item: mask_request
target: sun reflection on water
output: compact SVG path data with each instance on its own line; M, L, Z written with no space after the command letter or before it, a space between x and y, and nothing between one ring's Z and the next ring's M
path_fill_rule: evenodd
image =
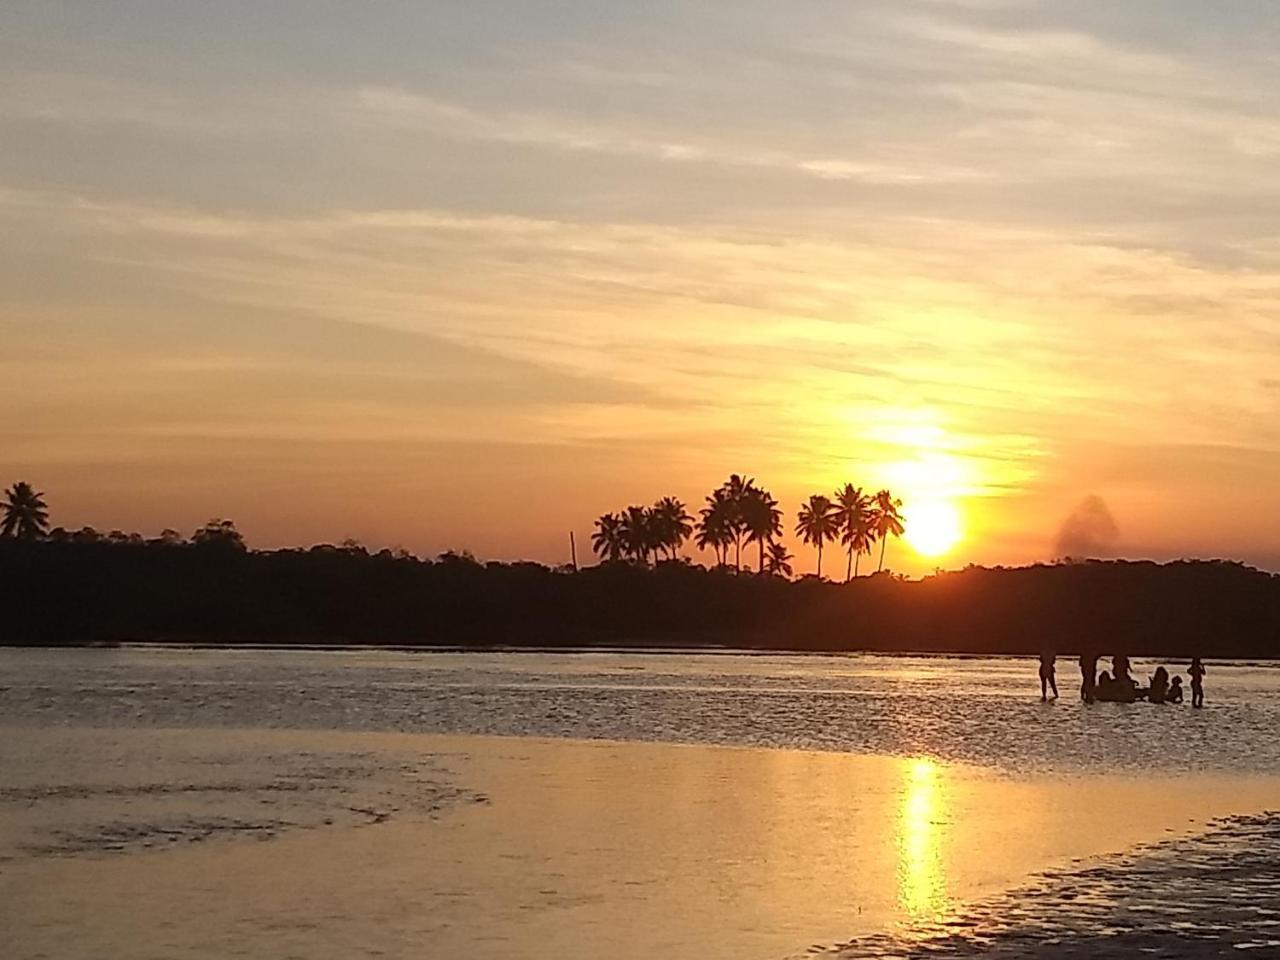
M939 825L945 818L945 799L939 784L939 766L933 760L918 758L907 762L905 766L900 825L899 901L904 912L913 920L935 919L943 913L948 903Z

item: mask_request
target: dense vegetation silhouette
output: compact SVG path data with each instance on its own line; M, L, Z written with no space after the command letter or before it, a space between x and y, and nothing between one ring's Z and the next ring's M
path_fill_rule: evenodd
M578 571L529 563L482 563L462 552L421 560L403 551L370 551L353 541L304 549L250 550L232 521L214 518L188 538L171 529L152 539L121 531L47 529L48 508L28 484L8 490L0 548L0 601L6 613L0 641L11 644L60 644L147 641L230 643L359 643L462 646L715 645L762 649L1020 653L1122 650L1135 655L1280 657L1280 577L1228 561L1070 561L1017 568L968 568L912 581L884 572L833 583L811 576L790 582L790 555L776 537L780 519L763 490L755 523L725 505L754 485L741 477L712 494L696 533L717 537L721 565L708 569L678 557L696 524L677 501L625 514L597 528L597 552L612 559ZM804 515L820 545L841 537L846 499L811 498ZM738 571L739 546L760 542L764 572Z

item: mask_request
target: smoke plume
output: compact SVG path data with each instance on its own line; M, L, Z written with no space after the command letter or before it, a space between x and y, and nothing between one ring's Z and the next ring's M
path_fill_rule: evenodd
M1112 514L1103 500L1095 495L1089 495L1080 502L1062 523L1058 533L1055 549L1055 557L1102 558L1113 556L1119 536L1119 528Z

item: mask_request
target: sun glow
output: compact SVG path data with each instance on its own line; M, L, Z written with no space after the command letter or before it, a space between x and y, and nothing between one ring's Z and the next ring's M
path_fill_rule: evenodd
M962 525L959 511L953 502L939 499L908 503L904 509L905 537L908 543L918 554L928 557L940 556L950 551L963 537Z

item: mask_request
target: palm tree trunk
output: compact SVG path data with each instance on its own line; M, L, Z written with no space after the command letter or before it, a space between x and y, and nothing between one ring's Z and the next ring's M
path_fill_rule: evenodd
M764 544L765 546L764 538L759 539L759 550L758 573L764 573Z
M822 554L822 542L820 538L818 544L817 551L817 577L821 580Z
M881 539L881 549L879 563L877 570L877 572L882 572L885 553L885 549L887 545L887 536Z
M853 547L850 546L848 554L846 577L846 584L850 581L852 575L853 553Z
M858 574L858 567L859 567L861 551L859 550L855 556L854 567L854 578L857 578Z

